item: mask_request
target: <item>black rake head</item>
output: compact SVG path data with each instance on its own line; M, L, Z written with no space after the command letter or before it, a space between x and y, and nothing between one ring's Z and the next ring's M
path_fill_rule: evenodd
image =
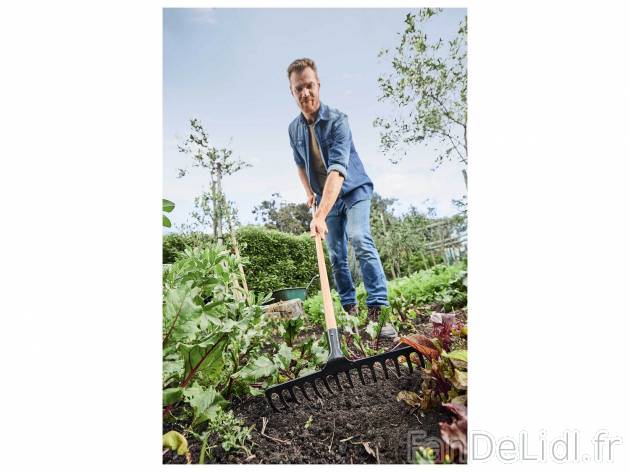
M370 372L373 382L377 383L377 376L374 368L377 363L381 365L385 378L389 379L387 361L391 360L396 372L397 377L401 376L399 364L399 358L404 357L410 374L414 371L410 355L415 352L419 358L420 365L424 367L424 357L411 346L405 346L400 348L370 357L354 360L349 360L343 356L330 359L320 371L280 384L273 385L265 390L266 400L274 411L280 412L273 402L274 393L283 406L288 409L289 403L300 404L295 391L297 387L305 399L309 401L315 400L307 392L308 385L316 397L322 399L324 398L316 382L319 380L330 394L336 395L329 383L330 377L335 382L337 391L342 393L343 389L338 374L345 374L349 388L355 388L351 376L351 371L355 369L362 384L366 385L363 369L367 368Z

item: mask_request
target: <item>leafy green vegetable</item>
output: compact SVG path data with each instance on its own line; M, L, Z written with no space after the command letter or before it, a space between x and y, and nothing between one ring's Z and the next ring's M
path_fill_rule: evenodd
M277 372L277 366L266 356L257 357L254 362L247 365L234 376L236 377L252 381L255 380L270 376Z
M227 343L227 336L224 334L214 336L207 341L192 345L180 343L180 348L185 365L184 374L185 379L189 379L195 372L203 373L205 378L211 380L215 378L217 373L221 372L224 363L223 358L223 349Z
M181 399L183 395L184 390L180 387L174 388L168 388L163 390L163 406L166 406L175 403Z
M186 400L193 409L194 415L193 426L215 418L222 408L228 404L218 392L212 386L204 388L196 384L188 388L184 392L184 396Z
M444 354L444 357L446 357L450 359L461 360L459 361L467 362L467 351L465 350L456 350Z
M273 357L278 360L281 368L287 370L290 368L290 364L293 357L292 353L291 348L287 346L288 345L284 343L279 346L278 353Z

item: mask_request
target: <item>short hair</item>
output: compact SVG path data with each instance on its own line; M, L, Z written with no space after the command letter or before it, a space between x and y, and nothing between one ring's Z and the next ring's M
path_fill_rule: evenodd
M314 71L317 78L319 79L317 72L317 68L314 61L308 58L301 58L293 61L289 66L287 70L289 80L293 72L302 72L305 68L310 67Z

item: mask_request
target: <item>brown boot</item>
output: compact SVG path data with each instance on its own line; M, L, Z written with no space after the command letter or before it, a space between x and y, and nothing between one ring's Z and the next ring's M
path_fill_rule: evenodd
M349 315L356 316L358 315L358 308L356 304L349 304L347 305L343 305L343 308L345 312Z

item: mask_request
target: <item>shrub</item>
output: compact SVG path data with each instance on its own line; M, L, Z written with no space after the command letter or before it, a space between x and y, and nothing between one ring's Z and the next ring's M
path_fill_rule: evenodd
M314 241L307 233L297 236L270 229L251 226L238 229L237 238L241 255L246 259L245 272L250 290L265 293L281 288L298 287L305 287L318 272L317 259ZM309 288L309 294L316 293L319 287L319 281L315 280ZM330 265L327 259L328 275L332 285L332 276L330 272ZM326 247L324 243L324 258L328 259Z
M163 264L170 264L182 258L186 248L205 247L213 243L213 238L207 234L199 232L185 234L179 233L170 233L163 236Z
M237 229L236 236L243 262L249 289L256 292L268 293L281 288L305 287L318 272L317 260L314 240L307 233L297 236L271 229L252 226ZM181 258L186 248L203 248L213 244L213 237L203 233L193 233L185 234L171 233L163 237L163 264L174 263ZM329 280L333 287L333 281L325 243L324 252L327 264ZM315 280L309 288L309 295L316 293L319 288L319 281ZM225 242L230 247L229 234Z

